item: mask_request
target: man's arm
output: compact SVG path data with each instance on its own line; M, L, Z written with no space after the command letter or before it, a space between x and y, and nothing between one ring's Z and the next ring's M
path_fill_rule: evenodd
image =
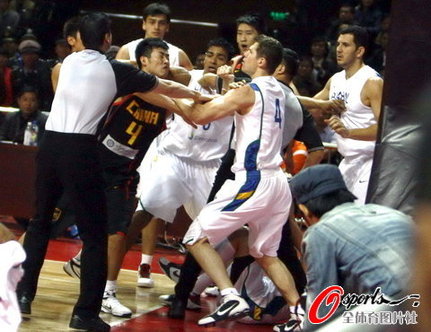
M192 90L181 84L170 80L159 79L157 85L150 91L152 92L159 93L167 96L173 98L190 98L196 101L204 101L209 99L203 98L199 92Z
M59 75L61 66L61 63L57 63L53 68L51 74L51 82L54 93L55 92L58 84Z
M5 226L1 223L0 224L0 244L4 243L9 241L16 240L16 238L12 232Z
M339 117L334 115L330 119L325 121L336 133L345 138L356 139L354 140L372 141L376 140L378 128L378 124L375 124L365 128L351 129L347 129ZM383 80L377 77L368 79L361 92L361 100L364 105L371 107L376 121L379 121L381 107L383 86Z
M147 102L156 106L166 109L167 112L166 117L173 113L180 115L185 121L187 123L196 129L197 127L177 105L173 99L152 91L153 92L142 93L138 92L134 94L138 96L138 97Z
M129 50L128 49L124 44L119 50L117 53L116 58L118 60L130 60Z
M198 104L188 105L182 102L179 103L180 107L194 123L203 125L224 117L234 115L235 111L241 114L246 114L254 103L255 95L252 89L248 86L244 86L237 89L231 90L224 95L216 98L204 104Z
M179 65L182 67L186 68L187 70L191 70L193 69L193 65L190 60L186 53L181 49L179 49Z
M182 84L186 86L190 83L191 77L191 75L189 71L182 67L177 67L173 66L175 67L170 67L170 71L168 76L168 80L169 79Z
M297 96L302 105L308 109L318 108L323 110L326 112L333 114L339 114L345 110L344 101L336 99L329 99L330 84L331 80L330 78L326 84L324 88L312 98L303 96Z

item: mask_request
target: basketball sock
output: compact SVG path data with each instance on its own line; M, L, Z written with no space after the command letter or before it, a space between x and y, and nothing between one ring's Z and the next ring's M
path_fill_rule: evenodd
M221 296L225 296L231 294L238 295L239 297L239 294L237 290L235 288L231 287L232 288L226 288L220 291Z
M115 280L107 280L105 288L105 292L113 292L115 293L117 289L117 281Z
M142 254L141 257L141 261L140 265L145 264L151 265L153 258L153 256L152 255Z

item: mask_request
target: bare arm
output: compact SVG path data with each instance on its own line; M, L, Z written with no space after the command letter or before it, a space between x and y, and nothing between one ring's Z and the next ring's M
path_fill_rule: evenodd
M188 70L192 70L193 68L193 66L189 58L185 52L181 49L179 51L179 64L180 66L185 68Z
M1 223L0 224L0 244L3 243L14 240L16 240L16 239L13 233L5 226Z
M171 113L175 113L183 117L186 122L193 127L198 128L184 113L177 105L174 100L170 98L155 92L151 90L151 92L142 93L138 92L134 94L138 96L138 97L147 102L156 106L166 109L167 111L166 117L168 117Z
M308 152L308 154L304 164L303 169L304 169L311 166L319 164L323 158L325 153L323 149L322 150L318 150L310 152Z
M61 66L61 63L57 63L53 68L51 74L51 82L54 93L55 92L58 84L59 75Z
M232 115L236 112L242 114L246 114L250 109L254 102L255 96L252 90L248 85L234 90L231 90L227 93L204 104L196 104L191 105L183 104L180 106L183 110L193 122L203 125L221 118Z
M182 67L170 67L170 70L168 78L174 81L182 84L187 86L190 82L191 76L189 72L189 71Z
M365 128L351 129L347 129L338 116L333 116L328 120L324 120L331 128L341 136L345 138L356 139L354 140L372 141L376 140L378 128L378 124L375 124ZM380 115L380 111L382 98L383 84L383 80L379 78L372 78L367 80L361 92L361 100L364 105L371 107L376 121L378 122Z
M162 94L172 98L191 98L197 101L199 101L201 97L200 93L196 91L192 90L181 84L173 81L160 79L159 78L157 86L151 91L153 92Z
M116 56L116 59L119 60L129 60L130 58L129 51L125 44L119 50Z

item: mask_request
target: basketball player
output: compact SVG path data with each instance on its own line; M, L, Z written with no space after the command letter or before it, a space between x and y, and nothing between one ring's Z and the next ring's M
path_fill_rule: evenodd
M164 39L165 35L169 30L170 20L170 9L166 4L156 3L151 3L145 7L143 13L143 21L142 28L145 33L144 38L157 38ZM169 47L170 65L173 66L180 66L192 71L193 66L187 54L181 49L174 45L167 43ZM117 54L116 59L121 60L131 60L131 62L136 62L135 53L136 46L143 38L129 42L121 47Z
M194 129L180 118L176 117L170 123L170 128L158 138L155 155L151 155L151 150L144 159L140 168L141 180L140 201L128 235L128 241L132 243L138 233L142 228L142 257L138 272L137 284L141 287L154 287L154 282L151 277L150 268L154 253L157 237L165 221L172 223L178 208L183 204L190 218L195 218L206 202L217 170L220 165L220 159L227 150L230 132L233 118L225 118ZM190 72L191 76L189 88L208 94L216 94L216 89L203 89L198 82L202 75L209 72L215 73L218 67L227 63L232 53L233 47L223 39L215 39L209 42L205 56L203 70L194 70Z
M251 254L277 286L291 309L291 320L288 324L295 327L301 325L303 310L296 306L299 298L292 276L277 256L282 227L287 219L291 202L291 197L287 181L279 166L281 161L280 153L285 116L284 111L285 95L276 79L271 76L282 59L282 45L271 37L259 36L255 44L246 52L242 69L253 78L251 84L231 91L221 97L215 99L204 105L194 104L191 109L184 110L196 123L203 124L234 114L236 126L236 161L232 168L235 173L235 180L226 182L218 193L214 201L205 206L190 227L184 238L184 243L204 270L219 288L222 296L221 305L212 313L199 320L198 325L208 325L221 320L245 316L249 311L249 306L233 286L220 257L212 247L247 222L250 228L249 249Z
M361 203L365 202L372 164L382 98L383 81L375 70L364 64L363 58L368 42L368 34L364 28L357 26L350 26L340 32L337 43L337 62L344 70L333 75L326 84L323 90L313 97L319 99L340 99L344 101L346 110L339 115L334 115L326 122L336 133L336 140L339 152L344 157L339 166L347 187L357 198L357 202Z

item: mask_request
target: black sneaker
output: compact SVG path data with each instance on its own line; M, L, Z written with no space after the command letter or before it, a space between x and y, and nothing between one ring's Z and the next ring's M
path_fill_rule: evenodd
M79 329L92 332L109 332L110 330L110 325L104 322L101 318L97 317L93 318L81 318L81 317L77 315L73 315L70 322L69 327L75 329Z
M181 266L182 265L171 262L162 256L159 260L159 264L161 268L165 275L169 277L170 279L176 283L178 283L178 282L180 275Z
M234 294L230 294L223 297L219 306L214 312L204 317L198 321L198 325L209 325L219 321L231 319L235 319L240 318L246 316L249 312L249 306L245 300L239 296Z

